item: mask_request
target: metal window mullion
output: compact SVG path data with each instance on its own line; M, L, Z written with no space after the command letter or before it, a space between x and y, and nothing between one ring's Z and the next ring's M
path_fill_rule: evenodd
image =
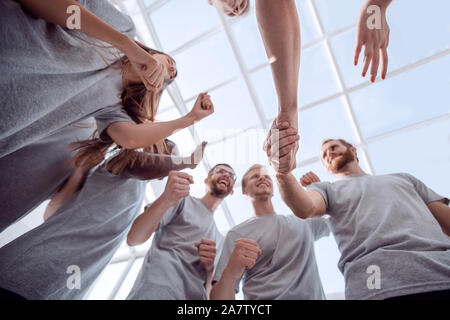
M312 9L313 15L319 29L321 36L325 36L324 42L327 50L332 67L334 71L340 88L344 95L344 99L346 107L347 113L349 117L355 136L356 134L357 141L360 146L367 167L370 174L374 174L374 170L368 153L366 144L358 124L346 87L344 82L343 77L340 71L335 57L332 51L329 39L326 35L322 22L317 10L314 0L309 0Z
M127 7L123 4L123 2L119 0L118 2L117 0L118 7L119 5L120 10L131 17L132 15L129 11ZM143 43L143 38L137 27L136 28L136 37L139 42ZM142 15L142 12L141 13Z
M421 66L429 63L444 57L450 54L450 49L445 49L430 56L420 59L416 61L394 70L388 72L385 78L391 78L397 76L414 69ZM351 87L346 90L349 93L368 87L372 84L369 80L362 83ZM378 79L377 79L376 82L383 81Z
M181 114L187 113L187 109L185 104L182 97L175 80L171 85L168 91L175 105ZM148 29L153 40L158 48L161 49L161 43L157 34L147 12L144 17ZM235 225L234 220L231 215L230 211L226 203L222 201L222 207L225 215L231 227ZM195 143L198 144L200 140L199 141L199 136L194 126L190 126L189 130ZM201 162L205 168L208 172L211 167L206 158L205 157ZM141 10L145 11L145 9L142 0L137 0Z
M108 297L108 300L114 300L116 297L118 292L122 286L134 263L136 259L136 258L133 253L133 255L128 259L128 262L125 268L122 272L120 276L110 294Z
M425 127L432 124L445 120L450 119L450 112L448 112L441 115L415 123L399 128L368 138L367 141L370 143L374 142L393 136L395 136L404 132L414 130Z
M157 0L152 4L147 7L145 6L143 2L142 3L141 10L144 14L148 14L156 10L170 1L171 0ZM138 0L136 1L141 2L141 0Z

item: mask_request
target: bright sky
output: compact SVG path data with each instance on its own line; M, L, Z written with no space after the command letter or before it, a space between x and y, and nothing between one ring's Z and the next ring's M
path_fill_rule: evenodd
M371 84L360 76L361 68L352 65L357 17L364 0L297 0L302 32L302 48L299 88L299 123L301 139L298 155L298 167L294 172L297 177L313 169L323 180L335 180L321 166L317 158L321 140L330 137L341 137L358 144L360 157L364 169L375 174L398 172L408 172L421 179L436 192L448 196L450 192L450 48L450 0L429 0L425 6L423 0L394 0L388 10L388 20L391 30L388 80ZM192 108L196 95L203 91L209 91L215 106L216 113L194 127L198 141L208 141L205 162L195 170L186 171L194 176L193 196L202 196L204 192L203 180L210 165L225 161L234 167L238 177L234 195L229 197L215 215L220 230L225 233L231 227L230 222L239 223L252 216L251 204L241 192L240 179L247 168L255 163L268 164L261 148L267 127L276 115L277 101L271 74L258 30L253 5L250 14L243 18L225 19L231 33L225 32L219 13L204 0L145 0L141 3L152 11L143 15L137 0L121 1L136 23L141 39L152 47L160 44L162 50L172 55L178 65L178 77L170 89L175 101L168 94L164 95L157 118L161 120L175 119ZM344 291L344 280L336 265L340 255L334 239L331 235L316 242L316 255L325 293L330 296ZM129 262L123 262L108 266L88 298L107 298ZM191 131L184 129L171 138L183 153L190 153L196 145ZM142 262L142 258L134 262L115 298L122 299L128 294ZM148 200L160 195L164 182L149 183ZM279 214L291 214L275 190L274 203ZM129 250L124 245L115 256L126 254ZM364 142L364 151L359 143L358 129ZM149 24L153 29L156 40L149 31ZM226 218L226 211L230 214L233 222ZM150 242L140 248L148 248ZM325 33L321 34L320 23ZM236 45L234 50L230 40Z

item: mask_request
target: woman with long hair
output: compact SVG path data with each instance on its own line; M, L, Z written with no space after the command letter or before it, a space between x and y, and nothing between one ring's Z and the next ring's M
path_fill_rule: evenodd
M1 96L0 105L3 114L0 120L0 158L42 139L69 125L92 116L101 122L128 122L128 125L112 125L106 135L100 132L100 136L108 136L116 143L126 149L144 148L163 143L163 139L176 129L187 127L196 119L186 118L168 125L162 131L159 125L153 126L150 121L143 121L136 126L133 121L153 118L161 91L173 80L177 72L174 60L163 53L147 48L133 40L135 29L131 19L119 11L106 0L22 0L18 1L6 0L0 2L0 88ZM76 7L80 20L79 28L68 30L69 10ZM133 108L141 108L139 117L130 116L127 111L135 99L139 102ZM128 105L123 105L124 100L129 101Z
M179 119L173 121L154 123L158 105L162 92L177 75L175 61L166 54L149 48L130 39L135 28L130 18L120 13L106 0L74 2L79 6L85 4L81 11L82 23L81 33L65 29L55 24L60 24L65 11L57 10L64 3L71 3L75 1L57 1L53 7L43 7L48 1L20 1L22 7L16 1L7 0L0 3L0 12L1 54L1 71L0 88L9 94L2 94L1 104L4 116L0 119L0 157L13 153L38 161L51 163L52 158L60 157L62 153L55 154L50 151L47 157L38 158L19 150L53 136L58 137L58 133L81 119L91 116L95 117L98 127L96 138L79 142L73 146L76 152L73 162L76 167L91 167L101 162L112 145L120 155L107 164L114 174L120 173L127 165L142 164L152 159L155 152L163 154L166 148L164 139L176 130L187 127L212 112L211 110L196 109ZM19 210L10 213L6 204L15 198L8 198L2 211L1 229L5 228L28 212ZM150 63L144 64L145 59L155 61L160 68L151 77L162 76L162 84L153 85L143 76L150 72ZM119 56L109 48L99 49L100 44L92 45L93 37L109 42L128 54ZM57 180L58 186L67 176L67 172L63 177L59 174L52 183L52 191ZM60 161L52 165L61 169L65 161ZM40 201L35 201L27 207L34 208ZM16 174L5 180L19 179ZM143 148L145 152L139 153L133 150ZM25 178L18 184L27 183ZM5 160L9 167L14 165ZM119 43L128 43L124 47Z
M166 147L161 154L148 151L133 151L114 148L110 153L99 147L103 142L98 138L72 144L77 152L72 160L78 168L75 172L99 163L96 167L91 170L80 190L80 181L84 180L83 174L71 177L63 188L55 196L47 210L44 223L9 243L0 249L0 299L82 299L101 271L105 268L124 239L132 223L140 211L145 194L145 187L148 180L161 178L167 176L171 170L181 170L187 168L195 168L203 156L205 142L198 146L195 152L188 157L174 157L173 144L164 142ZM214 110L208 94L201 94L197 99L191 112L198 119Z

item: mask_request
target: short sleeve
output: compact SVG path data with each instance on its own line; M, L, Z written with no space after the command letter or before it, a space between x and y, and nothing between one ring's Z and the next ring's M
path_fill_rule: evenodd
M120 32L126 34L129 38L134 38L136 34L136 29L132 19L127 15L118 10L110 1L106 0L77 0L81 5L108 24Z
M112 140L107 133L106 130L110 125L116 122L129 122L134 123L133 121L126 113L122 108L121 104L105 108L95 114L94 115L97 125L97 129L99 136L100 140L104 142L112 142Z
M328 218L324 218L320 217L322 218L310 218L305 220L305 221L308 225L313 235L314 239L314 240L318 240L323 237L329 236L330 232L330 228Z
M222 274L228 263L230 257L234 249L235 243L238 238L236 233L230 230L227 234L224 240L219 260L217 265L215 271L212 282L213 284L220 280ZM236 281L234 285L236 294L239 292L239 286L242 277Z
M172 222L180 213L183 209L184 208L185 198L182 198L176 205L168 209L164 214L160 221L159 228L160 229L164 228L166 226ZM150 206L151 204L147 205Z
M308 186L307 189L308 191L312 191L312 190L320 193L322 196L325 202L327 210L329 209L328 192L328 186L331 184L328 182L317 182L319 183L314 183Z
M420 196L426 204L436 201L440 201L447 205L449 204L449 199L445 197L438 194L431 189L426 186L423 182L412 175L407 173L402 173L401 175L408 179L414 186L415 189Z

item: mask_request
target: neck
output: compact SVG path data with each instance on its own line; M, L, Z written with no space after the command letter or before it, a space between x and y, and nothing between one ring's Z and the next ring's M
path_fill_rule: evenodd
M337 175L340 177L345 177L358 174L365 174L365 173L360 167L357 161L354 161L347 163Z
M271 199L272 198L268 197L264 199L251 199L254 210L254 215L258 216L274 212L274 210Z
M206 206L212 211L214 212L221 203L223 200L224 199L220 198L214 196L208 192L201 199Z

